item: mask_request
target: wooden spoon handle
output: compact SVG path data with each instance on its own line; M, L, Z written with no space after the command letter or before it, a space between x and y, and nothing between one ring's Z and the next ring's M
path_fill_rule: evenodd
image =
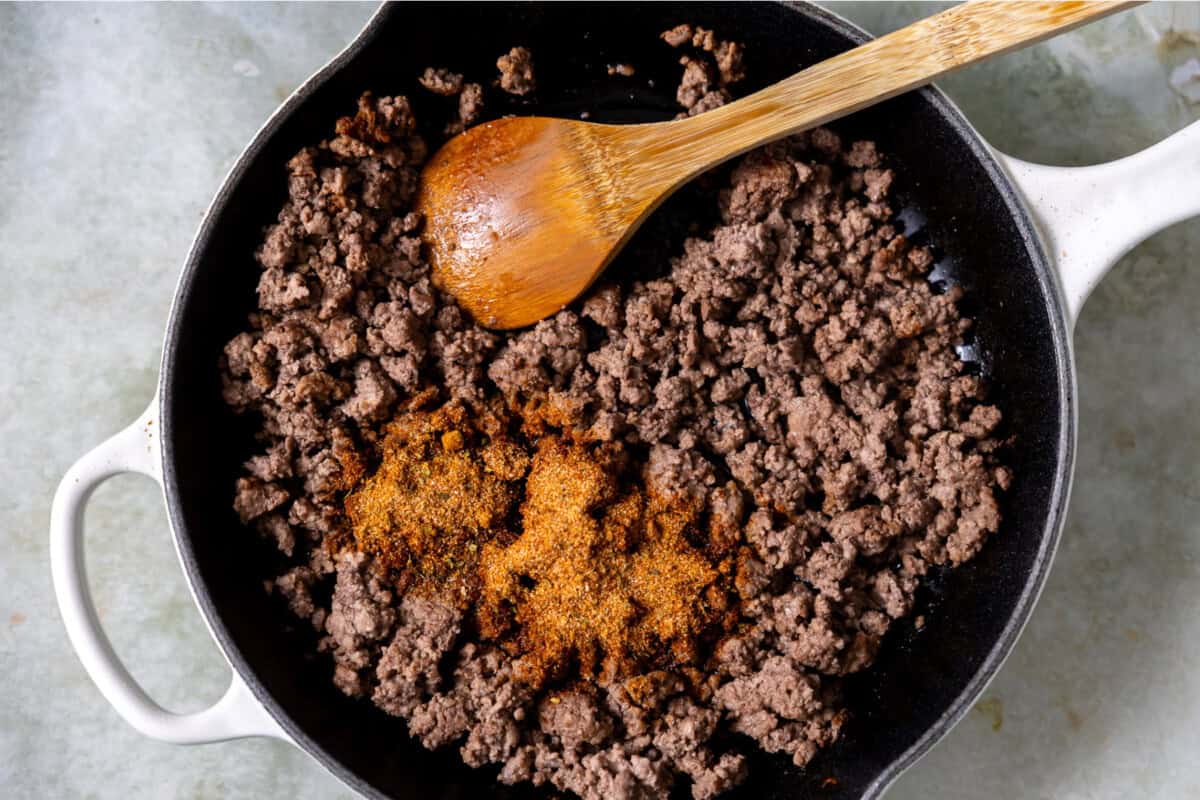
M836 56L743 99L685 121L668 124L677 132L668 146L654 148L684 172L688 163L706 167L776 139L813 127L918 87L963 66L1036 42L1139 3L1098 0L1086 2L1014 2L1010 0L979 0L966 2ZM675 175L676 181L692 177Z

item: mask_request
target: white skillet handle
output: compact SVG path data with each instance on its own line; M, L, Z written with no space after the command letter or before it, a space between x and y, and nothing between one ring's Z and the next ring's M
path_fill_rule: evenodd
M1145 150L1109 163L1085 167L1056 167L1033 164L997 153L1024 196L1039 225L1050 257L1057 265L1071 326L1093 288L1118 260L1140 242L1168 226L1200 214L1200 121Z
M251 736L287 737L234 671L229 688L215 704L205 710L187 714L172 713L159 706L140 687L116 655L99 622L89 591L83 553L83 519L86 505L96 486L114 475L131 472L146 475L162 484L156 402L152 402L141 418L82 457L68 471L57 489L52 508L50 554L55 593L69 637L88 674L116 711L139 732L154 739L180 744L204 743Z

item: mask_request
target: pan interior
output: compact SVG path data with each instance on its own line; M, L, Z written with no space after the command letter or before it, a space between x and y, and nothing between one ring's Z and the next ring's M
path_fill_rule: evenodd
M667 119L677 111L678 55L658 39L658 33L681 22L699 23L746 44L749 73L741 91L755 90L852 45L856 33L821 12L779 4L407 4L389 7L366 45L261 133L214 207L191 253L164 347L163 405L164 461L172 519L199 602L235 666L295 738L335 773L364 793L399 798L458 798L489 792L512 798L543 794L528 787L499 787L492 771L466 769L453 749L431 754L407 738L403 724L366 703L350 702L330 684L331 664L311 655L312 639L261 587L275 557L253 532L241 527L231 509L234 476L252 445L246 424L232 416L221 402L217 362L222 347L241 327L254 302L258 271L251 254L286 196L285 161L301 147L326 137L338 115L352 112L359 92L402 93L429 103L415 79L427 65L445 66L473 77L493 77L495 58L515 44L531 47L538 67L539 89L534 99L490 107L489 114L547 114L619 122ZM854 717L839 741L802 770L752 747L751 780L729 797L859 797L914 754L914 746L936 736L1009 646L1041 582L1058 530L1070 457L1069 379L1065 332L1045 261L1025 219L970 132L935 92L922 92L895 99L834 126L845 136L875 139L896 170L907 233L933 243L939 260L935 278L965 287L964 313L977 321L966 355L987 378L1015 442L1007 457L1017 479L1004 499L1003 529L973 562L931 581L918 600L927 624L919 634L908 624L896 626L873 669L850 680L847 700ZM677 244L669 204L641 236ZM608 76L605 66L620 61L636 65L635 79Z

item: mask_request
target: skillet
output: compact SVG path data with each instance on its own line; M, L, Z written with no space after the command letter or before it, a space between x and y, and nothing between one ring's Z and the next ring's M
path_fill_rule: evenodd
M149 736L183 744L265 734L297 744L349 786L366 796L391 798L534 797L536 789L497 785L492 770L468 770L452 749L432 754L406 738L402 724L364 703L351 703L330 684L328 662L307 657L312 641L285 627L280 606L260 589L270 554L239 526L230 504L235 469L247 454L249 431L221 402L216 358L254 305L254 248L285 197L284 163L299 147L319 141L364 89L422 98L415 79L427 65L441 65L473 77L493 75L495 57L517 43L531 47L539 67L539 90L529 102L493 96L489 112L575 116L586 110L596 122L652 121L672 117L680 67L656 34L686 20L746 44L749 74L738 90L746 94L868 38L862 31L818 7L780 3L516 4L408 4L383 6L352 45L285 102L238 160L207 213L187 258L168 324L158 393L142 418L80 460L63 479L52 513L52 564L60 606L74 646L103 693L130 723ZM905 233L934 245L938 264L931 279L964 287L963 313L977 322L961 354L984 376L1016 442L1007 456L1016 478L1003 500L1004 526L973 562L933 579L917 599L926 627L896 626L872 669L847 681L846 700L853 715L840 740L802 770L751 747L751 779L728 798L875 798L962 717L1008 655L1039 594L1062 529L1074 456L1076 401L1069 328L1088 290L1123 251L1158 228L1200 211L1200 129L1190 129L1140 155L1102 167L1067 170L1023 164L994 154L940 91L926 88L857 114L834 127L846 137L875 139L896 170ZM234 673L230 689L214 707L178 716L162 710L140 690L112 652L92 609L82 563L82 510L95 484L120 471L144 472L162 481L176 546L198 606ZM672 243L670 204L644 233ZM621 61L636 65L636 79L607 76L605 65Z

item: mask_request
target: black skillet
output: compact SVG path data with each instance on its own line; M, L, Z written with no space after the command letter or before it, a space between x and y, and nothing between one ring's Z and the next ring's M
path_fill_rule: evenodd
M331 685L329 661L311 656L311 638L285 625L286 614L261 588L271 554L242 529L229 507L233 478L249 447L244 425L221 402L216 364L224 343L240 330L254 302L257 271L251 253L285 197L284 163L298 148L326 137L336 117L351 112L361 91L410 94L419 112L439 101L416 88L415 78L427 65L442 65L471 76L492 76L495 57L517 43L533 49L540 87L528 101L490 94L490 114L590 115L596 121L649 121L672 117L680 66L658 33L681 22L699 23L746 45L749 74L741 90L753 91L866 39L864 32L815 6L769 3L710 4L689 2L600 4L403 4L383 8L354 43L283 105L238 161L201 226L181 279L167 332L158 397L142 420L76 464L56 498L52 553L60 605L76 648L104 693L135 726L153 736L184 742L266 733L293 741L348 785L367 796L392 798L525 797L540 794L527 787L501 787L490 770L468 770L453 749L431 754L407 738L402 724L367 704L350 702ZM1003 500L1004 526L975 560L930 582L918 599L927 624L918 634L909 624L890 634L874 668L848 681L848 703L853 715L840 740L803 769L749 747L752 778L730 798L875 797L959 720L1011 650L1042 586L1062 526L1074 447L1074 386L1067 309L1029 214L987 146L943 95L932 88L897 98L834 126L845 136L875 139L896 170L907 234L931 242L939 259L934 279L965 287L964 312L977 321L964 355L985 376L1017 442L1007 456L1016 478ZM200 715L160 716L107 650L77 569L80 510L92 485L118 470L160 470L177 546L199 606L235 673L225 704ZM631 273L677 245L689 201L686 190L658 213L616 268ZM140 451L147 440L161 445L161 462L121 456L120 448ZM634 78L607 75L606 64L634 63Z
M282 165L299 147L321 139L364 88L432 100L414 84L425 65L443 65L468 75L493 75L495 57L517 43L531 48L539 66L539 90L531 102L496 105L505 95L493 93L491 112L573 116L587 110L595 121L645 121L670 118L678 110L673 94L680 74L677 54L658 39L658 33L683 21L709 26L747 46L748 76L741 90L754 91L865 39L862 33L816 8L766 4L643 3L612 5L409 4L388 7L337 69L290 101L216 208L192 254L172 319L164 363L164 464L174 520L203 606L230 658L297 742L359 791L394 797L452 797L493 788L492 772L465 769L453 750L432 755L404 737L402 726L370 706L348 703L329 682L329 664L304 658L309 643L282 630L280 612L260 592L261 566L249 563L228 502L232 471L245 455L246 439L226 432L233 421L219 399L215 366L220 347L244 324L257 275L250 258L261 231L285 198ZM974 562L941 578L923 595L926 629L893 634L874 668L848 686L848 704L854 715L840 742L801 771L780 757L755 757L750 780L737 796L762 798L803 796L860 797L883 785L951 726L1007 654L1042 581L1060 526L1072 437L1065 329L1049 268L1020 204L972 130L940 93L924 90L882 105L837 126L845 135L873 137L896 166L914 235L927 236L941 254L939 276L967 289L964 311L975 318L980 364L1021 443L1009 457L1016 481L1005 497L1004 529ZM607 76L607 63L635 64L635 79ZM669 241L650 225L642 241ZM524 796L524 789L498 789L505 796Z

